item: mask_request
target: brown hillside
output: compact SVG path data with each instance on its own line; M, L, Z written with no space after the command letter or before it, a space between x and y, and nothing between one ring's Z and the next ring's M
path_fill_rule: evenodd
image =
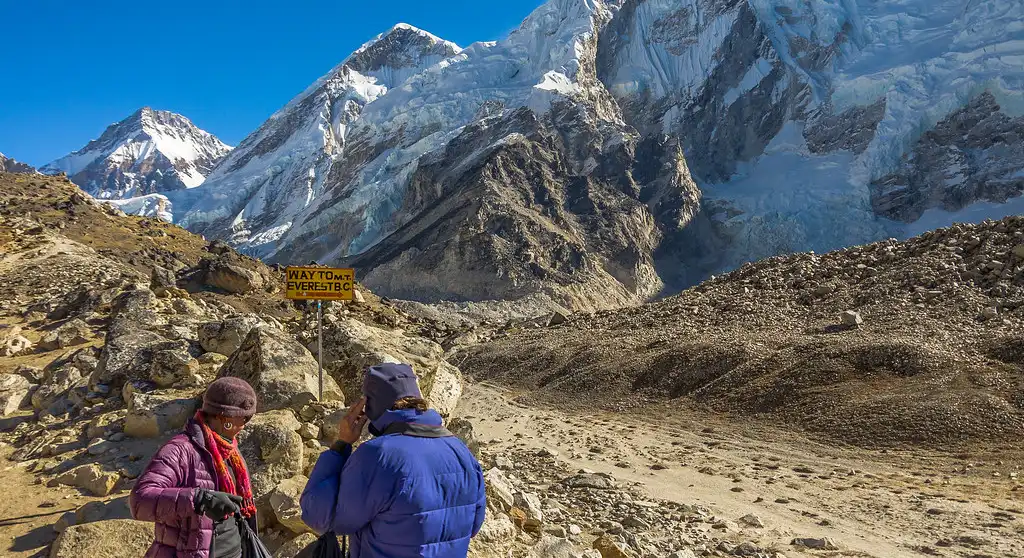
M1024 216L974 226L960 225L902 242L892 240L822 255L798 254L753 263L663 301L634 308L577 316L562 326L540 329L517 327L501 337L467 349L460 366L471 375L536 390L531 397L575 405L635 406L683 398L719 411L752 415L822 433L841 440L865 445L907 443L946 444L982 440L1020 440L1024 424ZM851 327L842 325L845 311L858 311L864 324Z

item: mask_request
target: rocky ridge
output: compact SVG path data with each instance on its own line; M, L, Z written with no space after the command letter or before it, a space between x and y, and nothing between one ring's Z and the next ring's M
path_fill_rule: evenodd
M6 156L2 153L0 153L0 172L17 173L34 173L37 171L32 166L18 161L12 158Z
M566 405L604 405L614 408L637 408L672 401L692 401L712 410L749 415L806 429L845 443L872 445L923 444L958 447L978 441L1012 439L1024 428L1019 341L1024 298L1024 218L1012 217L975 225L957 225L902 242L891 240L819 255L811 253L777 257L744 266L659 302L629 309L511 322L494 328L452 333L458 364L478 380L494 380L530 390L530 399ZM469 333L477 342L460 350L458 338Z

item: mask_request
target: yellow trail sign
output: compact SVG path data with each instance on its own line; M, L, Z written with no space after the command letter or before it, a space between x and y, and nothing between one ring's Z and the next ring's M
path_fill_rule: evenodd
M352 300L354 292L354 270L349 268L333 268L294 266L288 266L286 270L286 298L297 300Z

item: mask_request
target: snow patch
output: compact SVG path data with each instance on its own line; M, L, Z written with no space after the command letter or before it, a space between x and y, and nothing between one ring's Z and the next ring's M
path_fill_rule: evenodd
M771 63L765 59L761 58L748 70L739 84L725 93L724 99L724 103L728 106L733 104L737 99L753 89L771 72L773 67Z
M173 205L166 195L159 194L151 194L147 195L123 199L104 199L99 201L116 207L128 215L133 215L149 217L155 217L168 222L173 222Z

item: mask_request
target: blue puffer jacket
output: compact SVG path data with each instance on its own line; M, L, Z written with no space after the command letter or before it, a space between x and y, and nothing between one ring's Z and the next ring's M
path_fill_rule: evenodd
M476 535L483 523L486 507L485 486L481 467L464 443L455 437L427 438L390 434L366 441L353 452L350 446L321 453L300 499L303 521L319 533L329 531L350 535L351 558L395 558L416 557L463 558L467 555L470 538ZM442 418L434 411L399 410L386 412L372 424L380 432L396 421L440 426Z

